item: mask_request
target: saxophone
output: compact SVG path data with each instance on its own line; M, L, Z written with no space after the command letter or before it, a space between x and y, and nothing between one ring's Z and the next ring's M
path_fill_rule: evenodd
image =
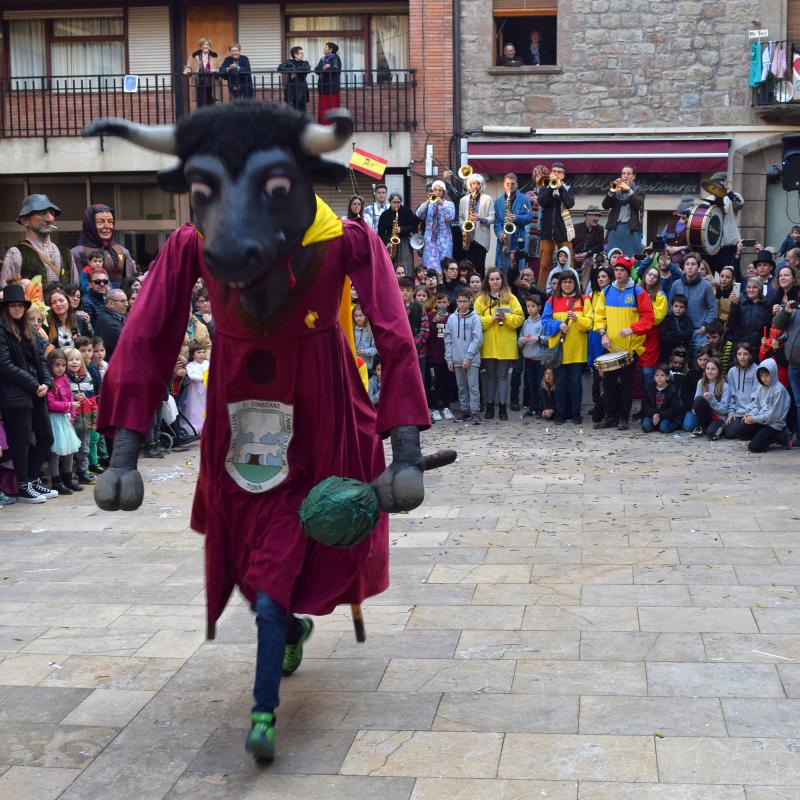
M400 244L399 227L399 212L395 211L390 240L390 251L392 261L396 260L398 249Z
M512 216L511 201L511 194L505 194L505 210L503 232L502 236L503 240L503 251L507 253L510 251L511 245L511 240L517 229L516 225L510 220L510 216Z
M477 200L477 192L471 193L468 209L468 215L462 229L462 245L464 252L470 248L475 228L475 223L472 217L474 217Z

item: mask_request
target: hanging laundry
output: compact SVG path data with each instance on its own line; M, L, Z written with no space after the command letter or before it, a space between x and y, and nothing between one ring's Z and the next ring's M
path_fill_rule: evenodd
M771 63L773 48L773 44L768 42L764 44L762 52L762 68L761 81L765 82L768 77Z
M775 47L771 62L770 71L778 80L783 80L786 73L787 63L786 55L783 43L778 43Z
M750 61L749 85L754 88L760 86L763 82L761 75L762 59L761 46L758 41L754 41L751 46Z

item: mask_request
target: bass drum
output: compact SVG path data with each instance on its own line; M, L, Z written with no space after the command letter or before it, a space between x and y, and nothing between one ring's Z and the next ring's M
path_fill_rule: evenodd
M698 203L689 210L687 222L686 235L687 243L690 248L701 250L710 255L716 255L721 247L723 227L723 210L717 205Z

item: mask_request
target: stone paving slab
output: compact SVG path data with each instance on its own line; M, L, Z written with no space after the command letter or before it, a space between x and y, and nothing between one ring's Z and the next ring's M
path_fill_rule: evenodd
M0 798L12 800L362 800L798 800L800 796L800 504L796 494L797 450L750 456L739 442L717 442L713 460L691 436L657 438L513 421L480 426L439 423L423 436L426 451L455 446L461 455L455 467L426 476L426 505L391 520L392 587L364 604L368 642L357 644L348 607L318 621L300 670L284 683L278 718L278 757L267 771L256 766L242 751L251 701L256 632L252 614L240 596L232 597L213 642L204 642L203 539L188 528L197 451L143 464L147 501L137 513L101 514L87 492L34 507L13 506L0 511L0 706ZM757 513L750 499L769 485L770 503Z

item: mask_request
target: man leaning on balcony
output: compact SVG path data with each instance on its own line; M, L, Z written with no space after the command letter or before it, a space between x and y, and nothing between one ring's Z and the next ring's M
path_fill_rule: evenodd
M4 287L11 276L17 274L28 279L41 276L43 286L52 281L57 281L62 283L77 282L78 272L69 248L59 246L51 241L50 234L57 229L53 222L61 212L58 206L51 202L45 194L33 194L24 199L16 221L26 229L26 238L8 250L5 256L0 274L0 288Z

